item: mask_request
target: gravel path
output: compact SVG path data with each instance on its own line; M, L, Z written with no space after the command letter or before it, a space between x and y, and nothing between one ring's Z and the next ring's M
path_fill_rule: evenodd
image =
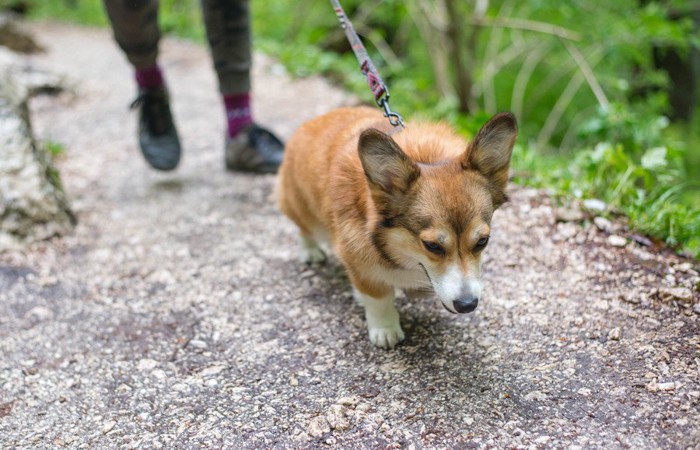
M64 144L66 150L58 165L80 222L73 235L0 256L0 448L48 448L339 447L472 448L700 448L700 308L698 267L685 260L631 244L621 247L595 226L556 222L552 203L537 191L514 189L511 202L495 215L492 241L485 258L485 297L474 314L454 317L431 299L398 300L406 341L393 352L370 346L361 308L353 303L347 279L337 264L311 270L297 262L295 228L277 212L270 198L276 177L232 174L223 171L223 115L207 50L189 43L165 39L162 57L185 150L180 169L171 175L148 171L135 144L135 116L126 110L134 94L129 67L106 31L37 23L31 27L48 52L29 61L67 75L74 92L35 99L32 106L38 136ZM258 54L255 73L255 115L285 138L304 120L353 100L319 79L290 81L279 66Z

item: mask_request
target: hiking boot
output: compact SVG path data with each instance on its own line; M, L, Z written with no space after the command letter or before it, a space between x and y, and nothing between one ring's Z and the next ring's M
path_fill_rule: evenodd
M256 125L252 124L243 129L234 138L226 137L225 159L227 170L258 173L276 173L282 161L284 149L282 142L269 131Z
M140 89L138 96L131 105L131 109L140 108L139 127L139 142L142 153L149 165L155 169L165 171L172 170L178 165L181 154L181 147L170 109L169 104L169 97L167 91L163 87L152 89Z

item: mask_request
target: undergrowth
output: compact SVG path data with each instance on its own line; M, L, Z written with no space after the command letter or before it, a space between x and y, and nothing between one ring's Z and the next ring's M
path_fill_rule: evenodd
M544 151L536 144L537 123L525 119L513 158L515 181L520 184L545 188L561 198L596 198L605 201L612 211L625 213L632 229L662 240L672 247L700 259L700 184L700 151L700 119L686 127L671 125L662 114L666 100L660 96L651 95L633 102L619 100L626 95L619 95L605 110L601 108L573 127L564 149ZM298 4L286 1L269 5L260 3L252 4L254 39L256 47L278 58L293 76L321 74L331 78L370 103L373 99L351 53L328 47L329 41L338 42L337 20L330 7L306 0ZM379 18L366 42L392 93L391 107L409 118L422 117L449 121L466 134L473 135L488 118L488 114L479 113L468 116L457 113L456 99L439 95L432 82L427 58L418 45L407 37L406 21L391 29L393 7L404 8L403 1L393 0L373 9L370 17ZM30 17L57 19L102 26L108 24L100 0L63 0L57 1L29 0L0 0L0 9L14 3L28 3ZM161 0L160 19L162 30L200 42L205 40L198 0ZM406 55L387 64L372 45L372 41L380 42L391 33L403 37L403 43L411 43ZM642 29L632 21L608 44L615 49L632 54L634 62L648 57L640 48L628 45L626 36ZM621 72L605 74L609 89L630 92L622 62L607 66L608 73L618 67ZM568 9L555 7L544 11L555 16L547 18L555 23L561 18L554 14ZM507 92L509 80L500 81L499 91ZM653 31L668 23L653 22ZM548 106L543 104L537 110L546 115ZM661 14L657 11L651 18L659 22ZM582 101L578 95L571 102Z

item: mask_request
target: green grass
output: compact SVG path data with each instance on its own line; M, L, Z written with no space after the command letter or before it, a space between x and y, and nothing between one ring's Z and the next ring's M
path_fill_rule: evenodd
M65 147L62 143L54 141L48 141L44 143L44 144L50 155L55 158L65 153Z
M653 96L635 104L613 103L608 111L600 111L580 125L572 148L555 153L538 151L530 142L533 122L524 123L519 145L514 154L513 164L517 183L544 188L562 198L598 198L609 204L611 208L626 215L633 230L653 236L696 258L700 258L700 184L688 180L700 180L700 111L695 124L686 127L669 125L658 113L663 107L663 100ZM340 54L322 49L329 44L331 32L337 31L337 20L329 4L304 0L296 2L252 2L254 40L256 47L280 59L294 76L323 74L340 83L371 104L372 97L351 53ZM413 60L414 67L406 67L403 59L388 65L368 42L368 47L392 92L392 108L409 117L419 116L450 121L466 134L473 134L488 117L482 113L467 117L457 113L454 100L438 97L430 79L427 59L413 48L407 53ZM108 23L100 0L24 0L30 4L30 18L68 21L103 27ZM161 0L160 19L162 31L200 42L205 40L198 0ZM374 9L371 16L378 23L368 23L381 35L389 32L381 27L390 21L389 9L404 6L400 0L390 0L385 7ZM347 12L364 4L348 0L345 5ZM0 8L10 5L18 0L0 0ZM626 46L623 51L634 51L634 46Z
M38 0L28 0L24 2L28 7L28 14L31 19L46 19L78 23L86 25L105 26L108 22L101 0L54 0L50 1ZM5 7L20 3L19 1L13 0L0 0L0 7Z

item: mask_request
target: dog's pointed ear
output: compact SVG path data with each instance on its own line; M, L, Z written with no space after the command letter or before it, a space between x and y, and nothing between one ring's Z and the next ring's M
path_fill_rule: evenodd
M407 156L390 136L376 129L369 129L362 132L359 139L358 150L363 169L371 187L378 188L382 191L389 194L407 191L420 173L418 165Z
M463 169L474 170L479 172L496 185L504 193L507 184L509 167L513 148L518 133L516 117L510 113L500 113L491 118L479 131L467 149L461 161Z

